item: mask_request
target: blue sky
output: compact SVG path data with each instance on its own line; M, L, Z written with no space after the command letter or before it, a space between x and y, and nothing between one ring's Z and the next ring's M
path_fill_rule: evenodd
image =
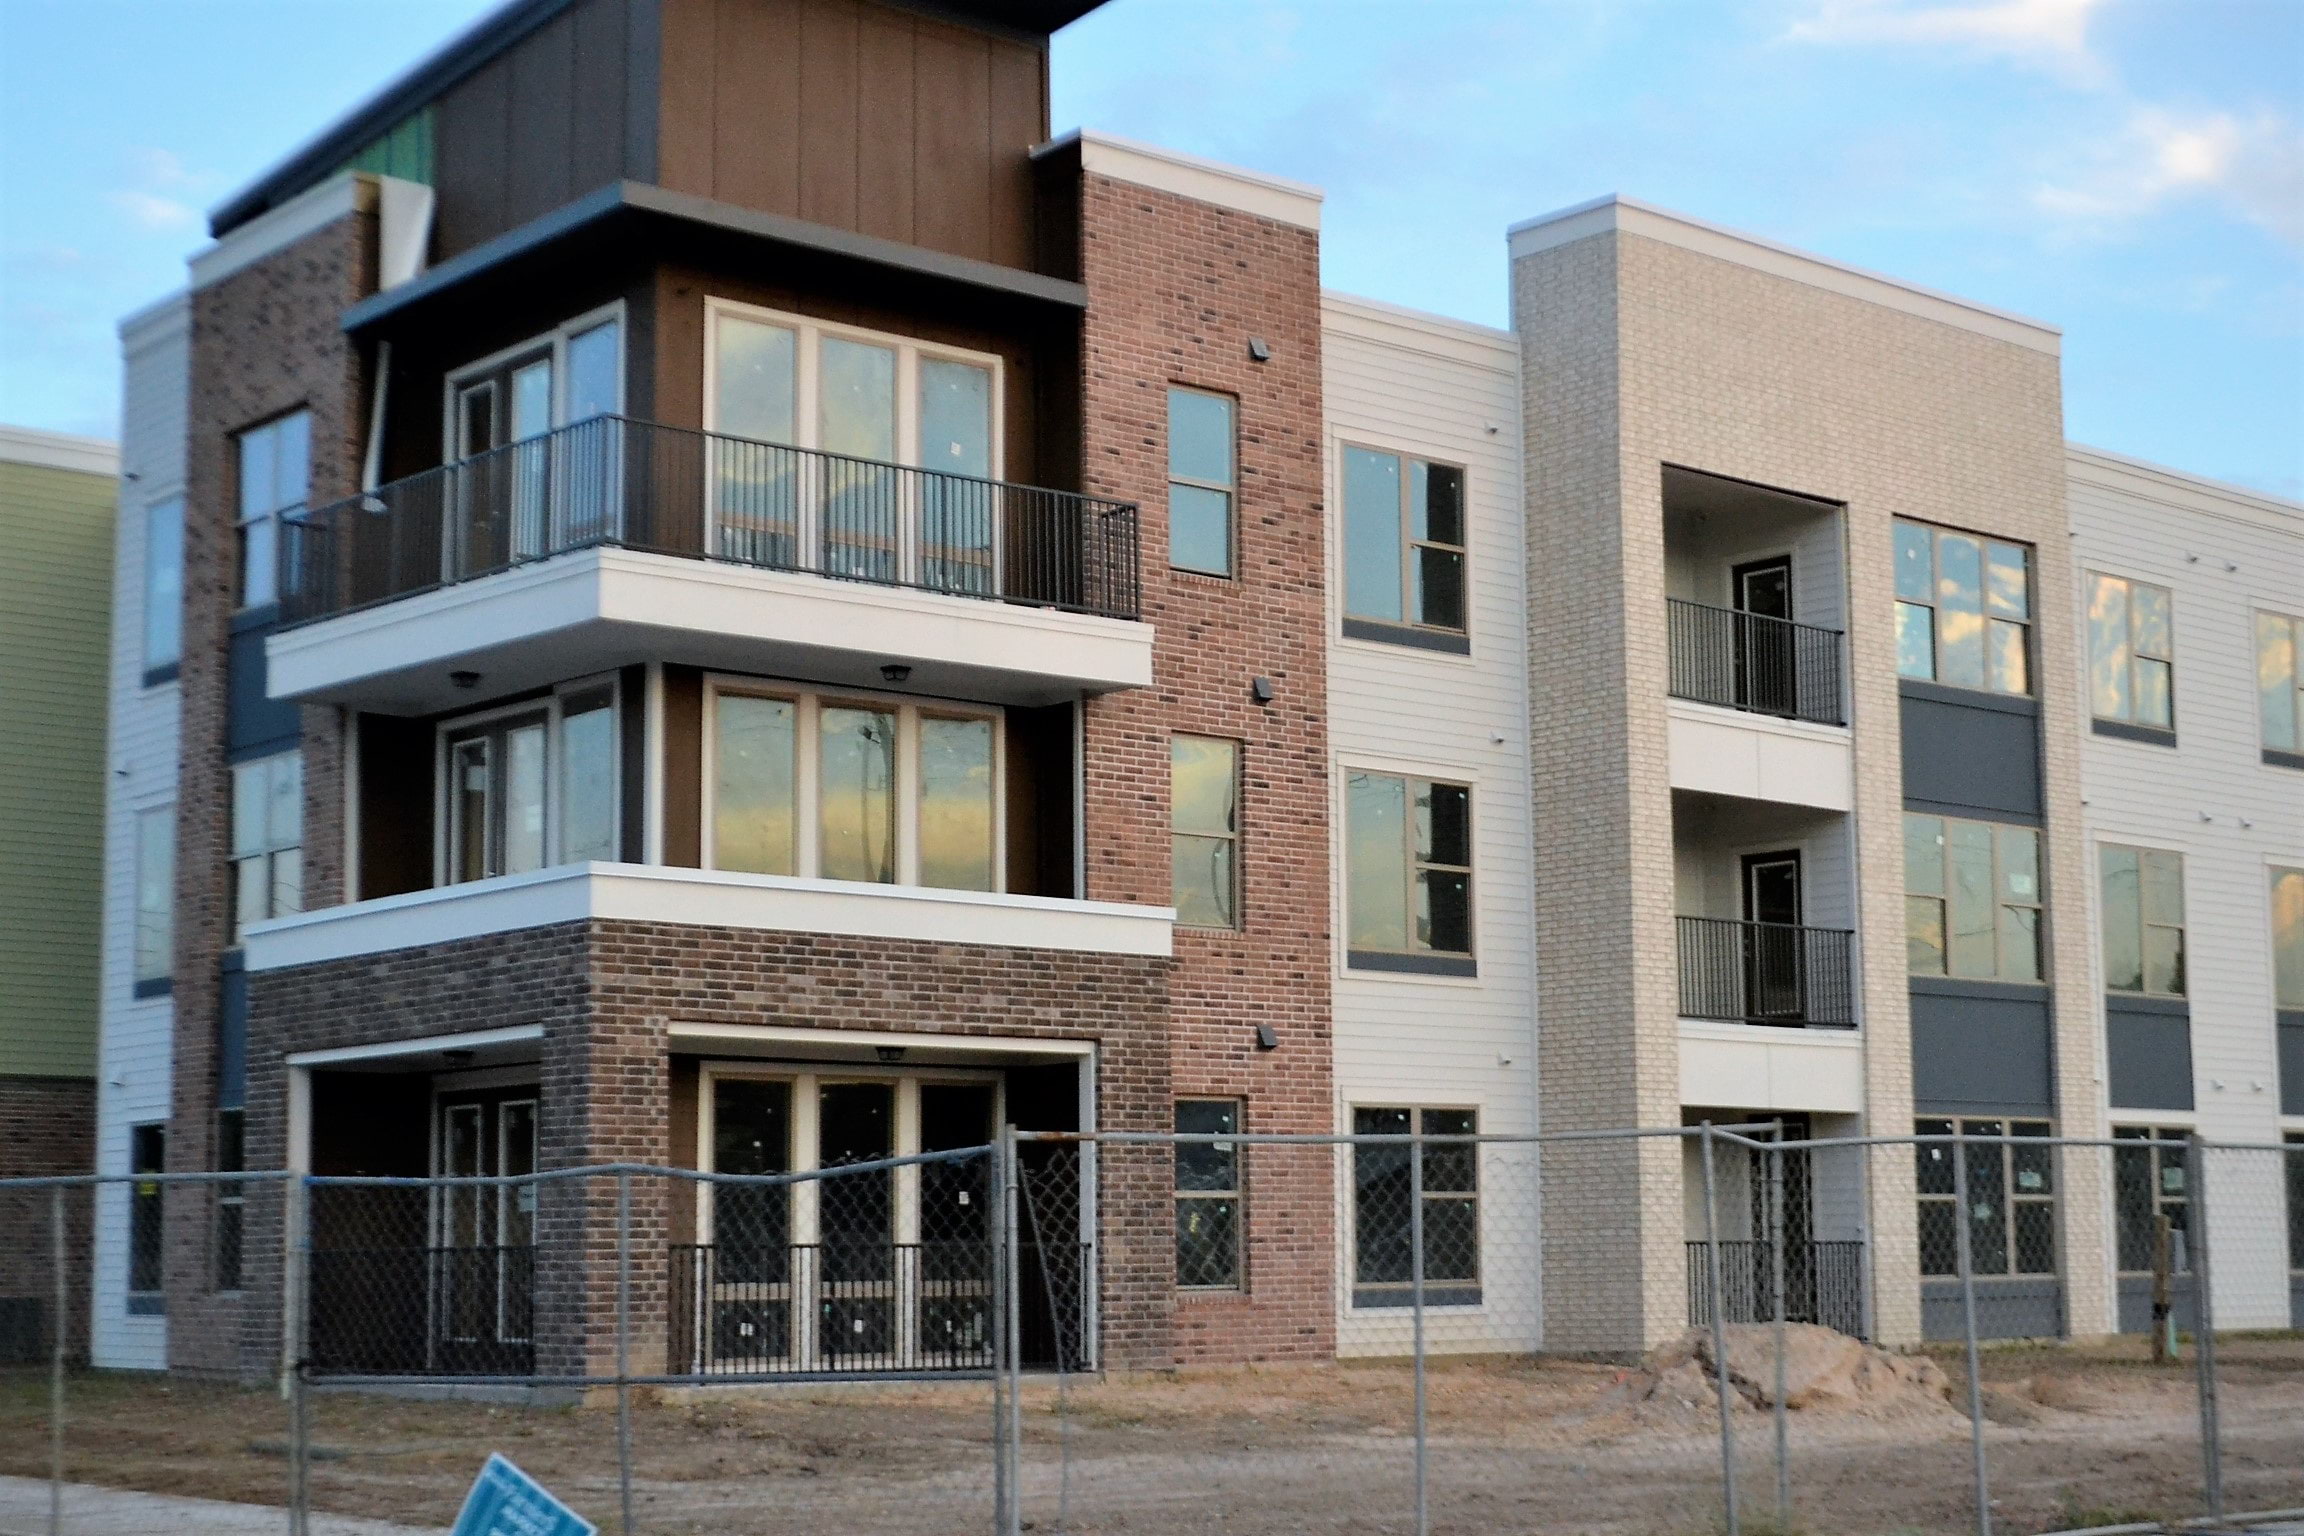
M2068 432L2080 441L2304 498L2304 0L1114 0L1056 39L1054 123L1090 126L1321 184L1328 192L1325 275L1331 287L1492 323L1505 318L1504 228L1516 219L1616 191L2050 321L2065 329ZM0 0L0 422L109 434L117 418L114 320L181 282L182 258L202 244L201 212L490 7L484 0Z

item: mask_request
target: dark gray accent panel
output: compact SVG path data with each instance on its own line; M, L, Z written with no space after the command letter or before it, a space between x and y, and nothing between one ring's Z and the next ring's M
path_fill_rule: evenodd
M2037 817L2042 814L2037 705L2031 701L1907 680L1900 683L1903 792L1907 800L1976 813Z
M2128 722L2100 719L2090 722L2093 734L2107 738L2173 748L2179 743L2177 733L2171 729L2133 724Z
M1342 633L1345 638L1391 644L1411 648L1461 655L1470 654L1469 635L1349 617L1342 620Z
M132 996L139 999L172 994L172 976L162 976L136 980L132 987Z
M1477 961L1468 957L1430 954L1404 954L1389 952L1349 951L1346 962L1350 969L1453 976L1477 976Z
M2304 1115L2304 1010L2282 1010L2276 1016L2277 1049L2280 1078L2281 1113L2285 1115Z
M1977 1277L1974 1282L1978 1337L1992 1339L2059 1338L2064 1334L2063 1292L2059 1277ZM1932 1277L1922 1281L1923 1338L1932 1341L1964 1338L1964 1304L1958 1280Z
M2051 995L2047 988L1915 977L1910 982L1911 1030L1915 1109L1922 1113L2052 1116L2054 1107Z
M2188 1007L2170 1000L2105 996L2108 1083L2110 1103L2115 1109L2191 1110L2195 1107Z
M2263 748L2261 752L2261 761L2267 765L2304 770L2304 753L2293 752L2270 748Z
M2291 1327L2300 1330L2304 1330L2304 1275L2292 1274L2290 1281L2290 1297Z
M274 626L271 609L235 621L229 644L226 737L226 754L234 758L257 755L257 749L286 749L294 745L301 729L300 709L296 704L268 698L265 643Z
M2149 1334L2151 1327L2151 1280L2149 1276L2123 1275L2118 1278L2116 1330L2124 1334ZM2171 1310L2179 1331L2194 1332L2196 1320L2195 1294L2191 1276L2180 1274L2171 1279Z
M215 1106L219 1111L245 1108L248 1025L249 1012L247 978L239 951L227 953L223 961L216 1030L216 1089Z

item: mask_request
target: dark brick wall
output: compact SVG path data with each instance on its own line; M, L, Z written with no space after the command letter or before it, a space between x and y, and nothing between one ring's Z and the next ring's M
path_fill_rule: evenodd
M1180 731L1242 742L1240 931L1178 930L1170 1019L1170 1070L1175 1094L1243 1097L1250 1131L1333 1130L1328 757L1326 703L1321 352L1317 233L1093 174L1082 177L1080 273L1090 295L1083 333L1083 489L1141 505L1144 618L1156 627L1154 686L1092 699L1085 710L1087 896L1164 905L1170 898L1169 735ZM1174 1347L1178 1361L1320 1356L1333 1352L1331 1191L1327 1159L1268 1152L1250 1155L1245 1294L1180 1297ZM1166 394L1173 383L1234 395L1239 433L1236 573L1230 580L1171 570L1167 559ZM1159 1218L1123 1235L1107 1258L1108 1274L1174 1291L1165 1163L1138 1169ZM1249 693L1255 676L1275 679L1275 701L1258 706ZM1255 1024L1277 1029L1278 1051L1254 1049ZM1268 363L1249 358L1251 336L1270 343Z
M86 1174L94 1171L95 1083L90 1079L0 1075L0 1179ZM54 1293L53 1194L49 1188L0 1190L0 1298L0 1307L14 1308L28 1301L46 1316ZM67 1349L74 1359L84 1358L90 1290L90 1193L84 1188L64 1191L65 1263L71 1299L67 1322ZM13 1339L0 1339L2 1353Z

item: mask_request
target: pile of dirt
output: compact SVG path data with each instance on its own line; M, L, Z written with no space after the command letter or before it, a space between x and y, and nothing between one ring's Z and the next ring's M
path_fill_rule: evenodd
M1951 1383L1942 1368L1926 1357L1894 1354L1828 1328L1806 1324L1785 1325L1784 1400L1788 1411L1881 1418L1952 1414ZM1717 1412L1718 1377L1712 1332L1693 1328L1648 1355L1616 1383L1604 1412L1623 1414L1643 1424L1693 1423ZM1774 1329L1767 1325L1732 1325L1725 1330L1731 1412L1772 1409L1777 1378Z

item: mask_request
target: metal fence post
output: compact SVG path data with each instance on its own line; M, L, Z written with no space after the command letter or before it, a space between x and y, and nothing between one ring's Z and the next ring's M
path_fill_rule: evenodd
M2220 1414L2212 1289L2211 1250L2205 1172L2208 1144L2196 1131L2189 1136L2189 1247L2194 1279L2196 1361L2204 1491L2208 1516L2220 1520L2225 1513L2221 1471Z
M992 1211L988 1214L991 1254L989 1312L991 1347L992 1450L994 1461L994 1536L1008 1536L1011 1496L1007 1447L1008 1418L1005 1401L1008 1322L1007 1296L1011 1289L1010 1274L1009 1229L1004 1215L1008 1199L1007 1139L1003 1135L990 1153Z
M625 1170L617 1171L617 1303L616 1374L618 1466L621 1529L624 1536L632 1536L636 1529L634 1514L632 1434L630 1403L631 1267L631 1174Z
M1414 1507L1416 1536L1429 1536L1427 1391L1426 1376L1425 1299L1426 1265L1423 1184L1425 1138L1420 1127L1411 1141L1410 1192L1413 1411L1414 1419Z
M51 1371L49 1413L50 1446L48 1536L61 1536L65 1456L66 1372L70 1307L68 1267L66 1255L66 1188L60 1184L51 1187L50 1235L52 1259ZM93 1202L97 1187L91 1186L90 1197Z
M1727 1536L1740 1536L1741 1529L1731 1405L1732 1391L1729 1378L1721 1256L1719 1246L1713 1125L1707 1120L1701 1125L1701 1148L1708 1283L1707 1287L1716 1371L1717 1396L1720 1425L1723 1489Z
M1780 1124L1775 1134L1769 1164L1771 1287L1773 1301L1774 1369L1773 1406L1777 1523L1780 1529L1789 1529L1791 1508L1788 1453L1788 1428L1786 1336L1787 1309L1785 1247L1788 1235L1785 1208L1783 1129ZM1815 1261L1811 1258L1810 1274L1813 1281Z
M1953 1140L1956 1217L1955 1242L1958 1275L1962 1298L1977 1528L1979 1536L1991 1536L1992 1529L1987 1460L1984 1446L1978 1337L1975 1303L1969 1182L1964 1134L1956 1121Z
M1000 1301L1004 1314L1002 1370L1007 1380L1005 1446L1008 1458L1007 1484L1009 1496L1004 1536L1020 1536L1023 1529L1021 1379L1021 1254L1019 1244L1019 1176L1017 1131L1013 1124L1002 1125L1000 1155L1005 1168L1001 1214L1004 1247L1006 1251L1005 1282Z
M311 1183L306 1174L293 1174L285 1187L283 1305L286 1314L283 1341L286 1358L282 1384L289 1403L290 1478L289 1525L291 1536L307 1536L310 1520L310 1447L309 1354L312 1276L310 1222Z

